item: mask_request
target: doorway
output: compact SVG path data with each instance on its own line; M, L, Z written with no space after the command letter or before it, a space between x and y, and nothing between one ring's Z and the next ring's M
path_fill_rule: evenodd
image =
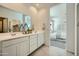
M59 4L50 8L50 46L52 49L53 50L57 52L54 53L53 51L54 54L50 53L52 52L49 53L53 55L56 54L54 55L65 55L66 53L65 54L66 44L66 38L67 40L66 35L67 34L66 30L67 26L66 28L67 24L66 15L66 4Z
M8 19L3 17L0 17L0 33L3 33L8 32Z

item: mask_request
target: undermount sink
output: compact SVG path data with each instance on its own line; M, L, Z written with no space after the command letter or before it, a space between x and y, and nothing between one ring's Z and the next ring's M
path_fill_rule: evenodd
M11 33L11 36L15 36L16 34L15 33Z

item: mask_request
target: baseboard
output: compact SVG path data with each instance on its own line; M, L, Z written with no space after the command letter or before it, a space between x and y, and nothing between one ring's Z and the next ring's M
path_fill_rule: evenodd
M79 50L77 50L77 55L79 55Z
M68 52L74 55L75 55L75 53L71 51L67 50L66 51Z
M32 54L40 48L46 44L42 44L42 45L32 52L27 56L31 56L31 54Z

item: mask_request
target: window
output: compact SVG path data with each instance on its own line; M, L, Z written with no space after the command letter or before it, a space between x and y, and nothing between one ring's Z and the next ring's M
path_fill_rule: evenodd
M25 30L30 29L32 28L31 21L31 17L29 16L25 16Z

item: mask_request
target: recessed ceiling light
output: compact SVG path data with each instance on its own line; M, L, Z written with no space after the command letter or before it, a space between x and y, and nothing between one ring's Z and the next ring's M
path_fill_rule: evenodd
M37 2L36 6L38 7L39 5Z

